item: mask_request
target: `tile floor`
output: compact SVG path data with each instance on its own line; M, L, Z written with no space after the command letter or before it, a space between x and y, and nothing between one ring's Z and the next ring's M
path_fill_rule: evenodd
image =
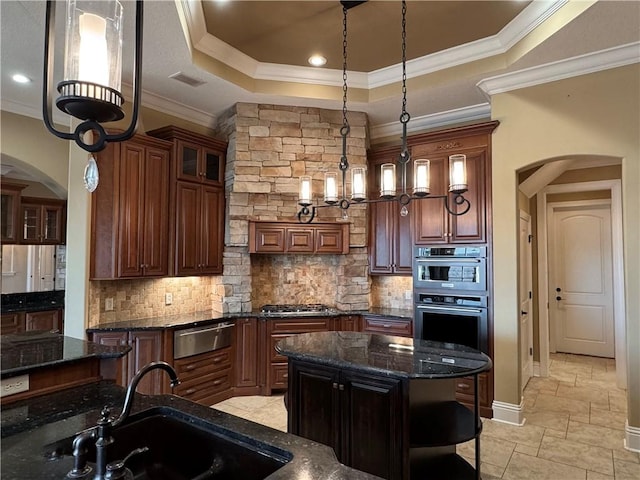
M525 425L519 427L485 419L481 441L482 475L484 480L504 479L509 480L640 480L640 455L624 449L623 443L626 414L626 402L625 391L615 387L615 360L564 354L551 354L550 377L534 377L529 381L524 394ZM268 397L236 397L213 406L218 409L286 432L287 423L282 395ZM458 453L473 463L475 443L469 442L458 447Z

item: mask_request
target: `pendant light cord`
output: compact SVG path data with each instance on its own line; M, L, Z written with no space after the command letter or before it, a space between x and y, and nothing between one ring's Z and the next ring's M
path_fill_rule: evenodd
M342 138L342 155L340 161L339 167L343 174L343 191L345 188L344 178L349 165L346 152L346 138L350 131L350 128L347 117L347 93L348 89L347 84L347 8L343 5L343 106L342 110L343 116L343 124L340 130Z
M401 179L402 195L406 195L406 169L411 157L407 145L407 124L410 119L410 115L406 109L406 105L407 101L406 96L407 93L406 82L407 77L406 72L406 13L407 9L405 0L403 0L402 3L402 97L402 111L399 119L402 125L402 146L399 158L402 178Z

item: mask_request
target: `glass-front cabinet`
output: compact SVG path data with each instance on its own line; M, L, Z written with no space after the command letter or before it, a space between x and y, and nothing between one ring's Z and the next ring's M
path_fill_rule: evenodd
M7 184L3 182L0 205L0 239L3 244L17 243L19 235L19 222L18 218L20 198L20 192L24 187L24 185L15 185Z
M214 150L195 144L183 141L178 141L178 166L177 179L184 180L221 185L223 181L222 174L223 170L224 152Z
M22 226L20 242L31 244L63 244L65 239L64 232L64 201L60 201L51 199L40 199L28 197L23 197L21 204L21 209L20 222Z

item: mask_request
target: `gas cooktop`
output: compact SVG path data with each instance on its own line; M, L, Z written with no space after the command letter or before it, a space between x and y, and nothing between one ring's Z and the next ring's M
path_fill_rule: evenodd
M335 311L328 306L323 304L268 304L262 306L260 310L262 314L269 316L269 315L278 316L296 316L315 315L325 313L332 313Z

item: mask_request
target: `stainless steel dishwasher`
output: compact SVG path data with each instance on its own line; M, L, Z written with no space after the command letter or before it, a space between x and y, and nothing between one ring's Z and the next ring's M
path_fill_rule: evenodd
M232 339L232 328L235 322L227 321L211 325L201 326L185 329L176 330L174 333L174 359L178 359L202 353L218 350L231 345Z

